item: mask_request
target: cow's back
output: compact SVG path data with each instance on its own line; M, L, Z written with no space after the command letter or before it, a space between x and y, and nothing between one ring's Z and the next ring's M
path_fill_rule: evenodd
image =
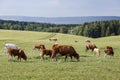
M61 45L54 47L55 50L62 55L67 55L67 54L71 55L75 53L76 53L76 52L72 46L64 45Z
M19 49L15 49L9 48L8 51L9 55L18 56L19 54Z

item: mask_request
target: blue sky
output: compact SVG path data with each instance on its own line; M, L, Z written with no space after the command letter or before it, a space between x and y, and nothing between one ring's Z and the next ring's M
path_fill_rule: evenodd
M0 15L8 15L21 16L25 16L42 17L66 17L83 16L120 16L120 0L0 0Z

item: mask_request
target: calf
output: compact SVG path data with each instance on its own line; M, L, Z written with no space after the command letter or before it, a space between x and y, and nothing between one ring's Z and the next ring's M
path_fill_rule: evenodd
M44 59L44 55L51 57L52 53L52 50L48 49L46 49L44 45L40 45L42 46L40 47L42 52L41 54L41 58Z

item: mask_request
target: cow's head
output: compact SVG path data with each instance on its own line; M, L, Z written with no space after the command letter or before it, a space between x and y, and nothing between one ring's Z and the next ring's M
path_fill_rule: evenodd
M25 55L24 51L20 49L19 51L21 58L24 58L22 59L27 60L27 56Z
M79 56L79 54L77 53L75 55L74 53L74 57L78 60L76 61L80 61Z

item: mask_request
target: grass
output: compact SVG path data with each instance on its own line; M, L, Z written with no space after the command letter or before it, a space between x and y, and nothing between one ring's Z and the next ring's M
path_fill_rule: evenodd
M47 39L52 35L54 34L50 33L38 32L20 31L4 30L0 30L0 79L3 80L119 80L120 78L120 55L119 51L120 49L119 43L120 45L120 36L117 36L107 37L95 39L84 37L72 35L55 33L56 35L53 36L56 38L58 38L58 42L59 44L63 44L72 45L75 49L80 55L80 62L77 62L75 59L71 62L69 57L65 63L64 58L65 57L60 57L57 62L50 61L48 57L46 56L44 61L41 60L39 54L40 56L40 51L35 51L34 52L33 47L36 43L40 43L45 44L46 48L51 49L51 48L54 43L55 42L51 42ZM28 60L19 62L17 60L14 62L12 62L8 61L8 57L5 53L4 55L4 49L3 47L5 43L13 43L19 45L25 52L28 57ZM85 47L86 43L84 41L87 39L89 39L100 48L101 52L101 53L100 57L96 56L95 57L91 51L85 52ZM104 53L103 51L105 46L108 46L106 45L110 45L114 48L115 54L114 58L107 56L107 58L104 58ZM78 43L73 42L78 39Z

